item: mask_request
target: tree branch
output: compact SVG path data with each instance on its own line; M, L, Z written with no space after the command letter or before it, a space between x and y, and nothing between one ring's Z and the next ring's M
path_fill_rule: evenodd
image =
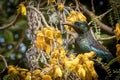
M32 9L38 13L41 17L43 21L45 26L48 27L49 25L48 26L47 22L44 17L42 13L32 6L27 6L27 8Z
M80 5L80 7L82 10L84 12L88 15L93 19L94 19L94 20L102 29L106 31L110 34L114 34L113 29L108 26L107 25L103 23L95 17L97 17L97 16L89 10L85 7L87 6L82 5L84 4L79 3Z
M0 27L0 30L4 30L9 28L10 27L16 22L19 15L18 13L15 18L8 24L4 25L5 26Z

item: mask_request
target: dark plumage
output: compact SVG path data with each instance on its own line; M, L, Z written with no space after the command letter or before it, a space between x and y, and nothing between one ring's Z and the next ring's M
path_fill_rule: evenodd
M102 58L103 63L104 62L109 62L112 58L113 60L113 57L111 53L102 45L98 42L92 34L92 33L89 26L88 26L87 22L76 21L73 25L69 25L74 28L74 30L78 33L78 37L76 39L76 43L75 43L78 49L78 52L83 53L92 51L96 52L96 55L101 58Z

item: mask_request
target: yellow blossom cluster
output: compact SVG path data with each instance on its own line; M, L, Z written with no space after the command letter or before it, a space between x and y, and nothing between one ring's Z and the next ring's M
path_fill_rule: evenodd
M48 55L51 51L52 46L61 45L63 44L61 31L60 30L56 30L52 27L46 27L41 30L38 30L37 32L36 43L36 47L41 50L45 50Z
M10 65L8 68L8 74L11 74L16 75L20 77L20 79L29 80L46 80L59 79L57 78L62 79L63 75L65 74L70 75L67 73L71 73L74 72L76 76L80 77L83 80L88 80L97 79L98 77L97 73L95 71L94 67L94 63L91 59L94 57L95 53L93 52L86 53L82 54L80 54L76 56L74 54L70 54L67 56L66 57L67 51L61 46L56 46L58 47L54 47L53 52L52 50L51 56L48 62L51 65L49 66L44 66L44 68L42 68L42 70L37 69L33 71L29 71L28 69L21 68ZM67 72L65 71L66 69L67 71Z
M82 80L92 80L93 78L96 79L98 78L98 76L94 68L94 62L91 60L92 58L95 54L94 52L90 52L88 53L80 54L76 57L72 56L72 58L71 56L69 60L69 58L65 61L65 65L66 69L69 69L67 70L71 72L72 71L76 73Z
M26 16L26 8L24 4L25 4L25 2L21 2L19 5L17 10L18 14L20 14L24 16Z
M119 40L120 40L120 23L116 23L116 27L114 31L116 35L116 39Z
M51 54L50 64L58 64L58 60L59 62L59 63L63 64L66 58L66 52L64 48L60 46L61 47L56 47L54 48L52 53Z
M97 79L98 77L98 76L94 69L94 62L90 59L92 59L95 53L93 52L86 53L82 54L80 54L77 56L73 55L75 54L70 54L68 55L67 49L66 51L63 47L62 35L60 31L58 30L56 30L52 27L46 27L41 30L37 31L36 44L36 46L38 49L46 51L46 52L50 57L48 61L49 67L47 66L43 66L45 67L41 70L43 71L47 71L47 74L51 76L54 79L58 78L62 78L64 74L66 74L65 70L67 69L69 73L73 72L82 79L84 80L88 80L90 79L92 80L92 78Z
M86 17L81 13L83 12L78 12L73 10L69 13L71 14L67 17L67 22L71 24L74 24L75 21L86 21ZM68 29L73 32L75 32L74 29L66 25L65 26L66 30L68 30Z
M53 51L51 58L49 62L50 64L53 68L49 73L54 74L54 76L53 74L54 78L61 77L66 73L65 70L66 68L71 74L71 72L75 72L77 76L78 76L83 80L92 80L93 78L96 79L98 78L98 76L94 68L94 63L91 59L94 57L95 53L93 52L86 53L82 54L80 54L76 57L74 54L70 54L67 58L66 54L67 52L63 49L65 48L60 47L59 48L55 48ZM52 71L54 72L51 72Z
M22 68L13 66L14 65L9 65L8 68L8 74L13 75L15 75L19 77L20 79L25 80L52 80L51 76L46 74L44 74L40 71L42 70L37 69L33 71L30 71L27 69Z
M50 60L49 63L52 68L53 69L49 70L50 68L51 67L46 67L45 70L49 71L48 74L52 76L55 79L59 77L59 78L63 78L61 77L68 72L71 73L73 72L83 80L88 80L97 79L98 77L98 76L94 68L94 63L91 59L95 56L95 53L93 52L86 53L82 54L80 54L77 56L73 55L75 54L70 54L67 58L66 54L66 50L65 52L64 48L61 47L59 48L54 49ZM65 72L65 69L67 69L67 72Z

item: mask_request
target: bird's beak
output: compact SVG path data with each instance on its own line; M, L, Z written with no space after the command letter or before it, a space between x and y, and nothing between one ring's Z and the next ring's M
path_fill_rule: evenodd
M73 27L73 25L69 23L63 23L63 25L67 25L71 27Z
M72 35L73 35L76 40L78 36L78 34L70 31L67 32ZM74 28L75 27L71 24L69 23L63 23L63 25L67 25Z

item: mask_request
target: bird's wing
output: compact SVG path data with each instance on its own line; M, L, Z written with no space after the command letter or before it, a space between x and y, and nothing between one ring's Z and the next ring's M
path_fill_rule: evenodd
M96 41L95 41L90 45L93 49L94 48L108 52L110 51L107 49L105 49L107 48L103 46L103 45Z
M114 58L112 54L102 45L98 42L91 44L91 46L90 46L92 50L96 52L98 56L102 58L102 61L107 62L108 62Z

